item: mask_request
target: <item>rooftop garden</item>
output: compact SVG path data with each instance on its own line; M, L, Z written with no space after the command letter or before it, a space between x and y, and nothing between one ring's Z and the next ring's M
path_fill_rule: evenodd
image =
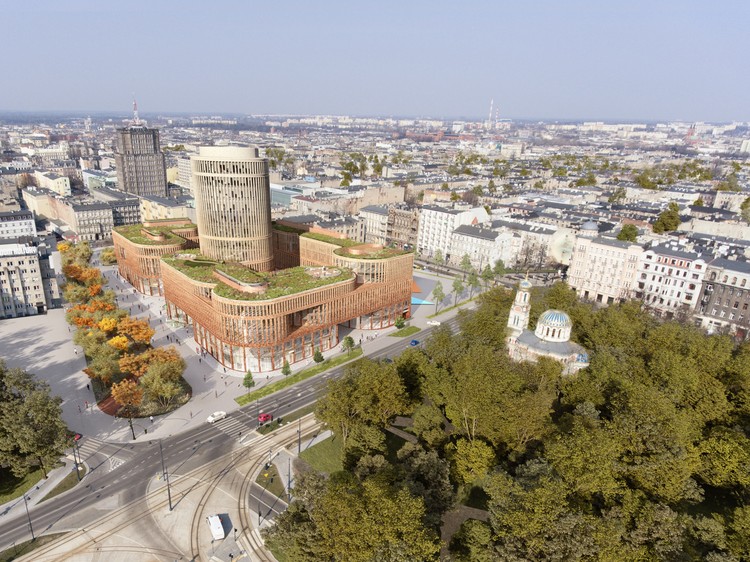
M323 234L310 232L304 232L301 236L324 242L342 247L347 247L356 246L362 243L346 238L338 238Z
M215 285L214 292L222 297L238 300L268 300L285 296L347 280L352 278L354 272L345 268L328 268L326 276L308 272L308 267L302 266L281 270L272 274L260 273L236 263L221 263L205 257L196 249L183 251L171 256L162 258L164 262L194 280ZM212 273L217 270L224 273L241 283L267 283L265 291L257 293L246 293L235 289L217 279Z
M136 244L145 245L162 245L182 243L185 239L171 232L174 230L192 226L192 223L187 222L183 225L155 226L150 226L144 229L155 235L162 235L166 238L163 240L153 240L143 234L144 228L142 224L129 225L117 227L113 230Z
M245 293L234 289L223 283L218 282L214 290L217 295L234 300L269 300L294 294L351 279L353 275L351 270L344 268L338 268L340 273L325 277L319 277L308 274L306 267L301 266L282 270L276 273L264 276L268 284L266 290L260 293ZM256 275L263 277L261 273Z
M275 222L272 222L272 227L277 230L291 233L302 234L306 232L305 230L301 229L294 228L286 225L281 225Z
M346 248L341 248L334 251L335 254L344 257L356 259L366 259L370 260L375 259L384 259L411 253L410 251L393 248L384 247L380 248L374 249L365 253L352 253Z

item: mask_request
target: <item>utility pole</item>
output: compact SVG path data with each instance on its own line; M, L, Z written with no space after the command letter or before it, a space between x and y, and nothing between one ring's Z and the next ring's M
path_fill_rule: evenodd
M298 431L297 429L298 437L298 456L301 452L301 420L302 419L298 420Z
M25 506L29 525L30 530L32 538L32 541L35 541L35 537L29 511L28 507L27 498L26 494L24 492L23 497Z
M80 464L79 458L81 457L76 455L76 447L77 443L75 441L73 447L74 463L74 467L79 483L81 479L79 467L81 463Z
M163 472L163 476L167 484L168 500L169 506L169 510L172 511L173 509L171 498L171 492L168 473L166 469L165 464L161 439L159 441L159 446L162 466Z

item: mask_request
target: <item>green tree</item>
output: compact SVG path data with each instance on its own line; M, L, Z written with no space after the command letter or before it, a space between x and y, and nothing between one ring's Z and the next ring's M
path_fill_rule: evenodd
M244 376L243 379L243 386L246 388L251 388L255 386L255 381L254 381L252 372L249 369Z
M446 182L445 182L441 184L441 190L444 191L449 191L450 189L449 184Z
M478 275L476 271L472 269L469 274L467 283L470 289L470 297L473 297L474 291L480 288L480 280Z
M497 192L497 188L495 183L493 179L490 179L487 185L487 189L489 193L493 195Z
M288 361L285 359L282 366L281 370L281 374L286 377L290 375L291 373L291 368Z
M445 259L443 254L441 250L437 249L434 255L434 260L435 264L442 267L445 263Z
M750 196L743 201L741 205L741 215L743 219L746 222L750 223Z
M495 275L492 270L491 266L489 264L483 269L481 274L481 278L485 285L485 288L489 288L495 277Z
M438 281L435 286L432 292L432 296L435 301L435 312L437 314L438 308L445 298L445 295L443 287L442 282Z
M454 295L454 307L456 304L458 299L463 292L464 291L464 287L463 283L460 278L456 277L452 283L452 287Z
M659 215L653 225L653 231L656 233L662 233L676 230L681 224L679 213L679 206L673 202L669 204L668 208Z
M394 323L395 327L399 329L403 328L405 325L405 320L402 316L398 316L400 317L397 317Z
M493 272L496 277L501 277L506 274L505 273L506 271L504 262L502 260L498 259L495 263L493 267Z
M465 280L466 273L468 273L473 267L471 259L468 254L463 254L460 264L460 267L463 272L463 277Z
M638 234L638 230L636 226L632 224L624 224L617 236L617 240L623 241L636 242Z
M704 200L702 196L699 196L693 203L694 206L705 206Z
M626 198L626 189L623 187L617 187L612 194L608 197L608 202L614 204L619 204L623 202Z
M487 475L495 463L495 455L491 447L481 440L471 440L463 438L459 438L455 443L449 447L449 456L456 478L461 482L468 484L483 478Z
M322 352L318 348L314 353L313 358L314 362L319 364L320 363L324 362L324 358Z
M351 336L347 336L343 339L342 344L342 348L347 351L348 355L349 354L354 350L355 344L354 340Z
M49 386L44 382L36 380L32 375L18 368L7 369L4 362L0 359L0 463L10 468L14 475L20 477L26 474L32 467L39 466L47 479L47 468L61 457L67 446L67 428L62 419L61 399L50 394Z

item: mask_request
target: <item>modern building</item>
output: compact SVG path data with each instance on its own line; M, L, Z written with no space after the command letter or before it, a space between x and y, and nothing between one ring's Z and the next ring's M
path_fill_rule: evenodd
M563 374L570 375L589 365L588 353L582 346L570 341L572 322L570 318L565 312L558 310L548 310L542 313L537 321L535 331L531 332L528 328L531 305L530 291L532 286L528 280L522 280L519 285L509 317L507 326L508 330L507 344L510 357L516 361L528 361L535 362L541 357L548 357L563 363Z
M239 262L258 271L271 271L273 267L269 169L267 160L259 157L257 149L236 147L201 147L198 155L192 157L193 185L201 252L211 259Z
M0 239L5 239L36 235L36 228L33 213L30 211L13 211L9 212L0 212Z
M160 147L158 129L137 125L118 129L115 153L115 158L119 189L128 193L139 195L148 195L167 196L167 186L165 158Z
M716 259L708 265L702 282L701 297L696 307L696 323L700 323L701 327L712 333L726 330L740 340L745 340L750 334L750 264L746 261L740 261L721 259Z
M610 304L631 299L635 293L639 262L644 250L637 244L606 238L591 238L587 236L577 236L567 275L569 284L576 292L579 298L600 303Z
M0 318L9 318L42 314L51 308L58 308L62 306L62 302L55 272L50 259L56 248L54 238L48 239L33 237L21 237L13 239L0 239Z
M339 344L339 328L380 329L393 325L399 317L410 316L413 258L412 253L354 241L342 234L303 224L273 226L270 219L270 199L267 160L258 158L256 149L203 148L193 162L193 187L196 193L197 227L184 221L163 221L118 228L112 234L120 273L141 292L165 295L168 317L193 326L195 342L226 367L241 371L264 372L311 358L317 350L324 352ZM204 241L203 226L210 231Z

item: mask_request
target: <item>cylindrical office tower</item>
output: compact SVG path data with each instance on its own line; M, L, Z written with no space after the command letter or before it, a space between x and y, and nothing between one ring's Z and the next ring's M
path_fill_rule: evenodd
M241 262L258 271L269 271L273 269L271 214L270 205L270 186L268 161L259 157L257 148L229 147L201 147L199 155L191 157L192 175L192 185L194 192L201 253L213 259Z

